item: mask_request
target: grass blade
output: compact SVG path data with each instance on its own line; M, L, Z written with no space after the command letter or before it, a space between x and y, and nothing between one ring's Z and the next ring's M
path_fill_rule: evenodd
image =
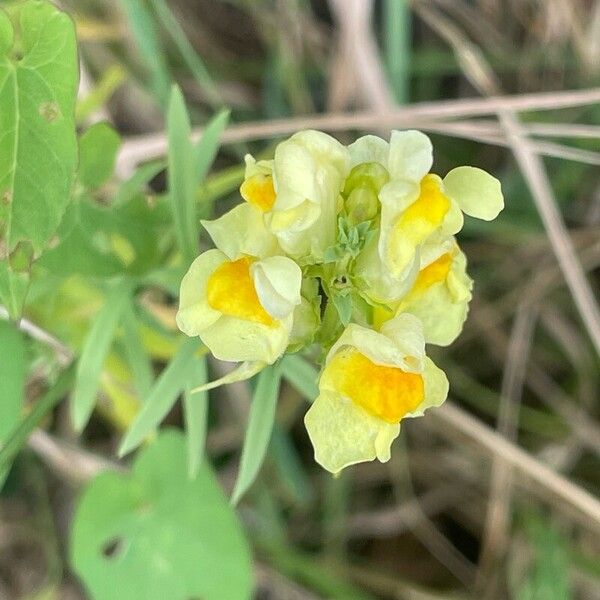
M282 373L286 380L300 393L308 400L312 402L318 395L318 390L317 383L319 374L316 368L303 358L296 354L285 355L282 361Z
M181 252L187 264L191 263L197 253L197 238L199 225L196 218L195 195L194 152L190 138L191 130L189 118L183 95L178 87L174 86L172 90L168 111L167 121L169 144L168 167L168 182L170 201L174 219L177 238Z
M172 359L156 381L143 406L123 440L118 451L119 456L123 456L137 447L149 433L153 432L174 404L189 378L190 370L195 363L194 356L201 343L193 337L185 340Z
M78 362L75 387L71 405L71 416L73 424L76 430L81 431L86 425L94 407L96 395L103 364L107 355L123 310L131 293L131 282L123 280L110 291L106 299L104 306L96 317L83 345L81 356Z
M253 483L263 462L274 425L276 408L278 398L281 374L279 367L271 366L260 372L253 396L252 404L242 452L240 468L232 496L232 504L236 504Z
M75 366L73 364L61 374L54 385L42 396L29 413L13 431L0 450L0 474L5 470L24 445L29 435L39 424L42 420L65 396L73 384L75 379Z
M396 101L400 104L405 104L409 98L410 57L411 47L411 18L408 0L384 0L383 21L385 30L384 41L385 60L389 79Z
M203 131L203 135L195 147L195 161L194 172L197 186L203 181L218 152L220 145L220 139L223 132L229 123L230 109L221 109L211 120L206 126Z
M141 0L121 0L120 4L125 14L145 65L151 76L151 85L155 96L161 106L165 106L168 99L170 80L169 70L165 58L165 53L159 40L153 16Z
M185 386L185 391L183 402L185 425L187 437L188 471L189 477L193 479L197 474L204 457L207 431L208 405L208 392L191 394L191 390L205 383L207 379L206 359L202 357L196 359Z
M147 397L153 384L154 376L150 358L143 346L139 330L138 321L131 301L129 301L125 307L122 320L125 350L127 357L128 363L131 369L136 389L141 400L144 401Z
M19 420L23 406L26 371L26 349L22 334L13 322L0 320L0 346L4 358L0 362L0 442L5 439Z
M164 0L150 0L151 3L159 19L173 40L179 51L185 63L192 73L198 84L205 94L209 102L213 105L219 105L221 101L220 95L217 87L204 63L193 48L180 25L173 15L167 4Z

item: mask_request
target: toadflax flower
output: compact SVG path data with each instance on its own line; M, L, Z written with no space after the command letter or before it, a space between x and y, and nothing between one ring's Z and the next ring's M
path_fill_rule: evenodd
M319 131L308 130L299 132L277 146L273 161L255 161L251 156L246 159L246 176L241 188L241 195L250 204L263 212L268 229L276 236L282 249L291 256L298 259L310 257L310 260L322 258L324 250L332 244L335 237L337 200L348 169L349 158L347 149L332 137Z
M399 433L401 419L420 416L429 408L443 403L448 393L448 382L443 372L425 355L424 341L421 322L411 314L401 314L383 324L380 333L351 323L329 351L319 383L319 395L305 416L305 425L314 448L316 461L333 474L350 465L375 459L385 462L390 459L390 446Z
M297 264L286 256L274 256L262 259L246 256L231 261L221 250L214 249L203 253L195 260L181 283L179 310L177 314L177 325L186 335L199 337L218 359L232 361L255 361L272 364L283 354L287 346L292 328L294 308L300 304L300 289L302 274Z
M463 213L486 221L495 218L504 206L499 181L476 167L455 167L443 179L431 172L433 162L431 141L422 132L392 131L390 142L368 134L346 147L327 134L316 131L300 131L278 145L273 160L256 160L248 155L240 193L244 201L218 219L202 222L217 247L197 257L182 281L177 324L186 335L199 336L217 358L242 363L232 374L197 389L205 389L249 377L286 353L307 350L322 364L318 396L304 420L318 462L333 474L352 464L375 459L386 461L403 419L422 415L426 409L442 404L447 396L448 382L443 372L425 355L425 343L447 346L460 334L468 311L473 283L466 271L467 262L455 236L463 226Z
M425 342L441 346L450 345L459 335L467 316L473 282L466 272L466 258L453 237L441 243L423 248L421 252L420 269L411 282L410 288L400 299L384 308L380 305L374 309L373 324L376 330L386 321L398 314L406 312L415 315L422 322Z

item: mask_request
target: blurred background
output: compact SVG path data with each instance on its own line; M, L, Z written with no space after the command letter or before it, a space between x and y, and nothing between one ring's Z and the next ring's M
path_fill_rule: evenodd
M62 0L61 5L76 20L82 65L78 119L81 125L110 120L125 139L117 164L117 176L127 179L139 165L164 154L165 108L172 82L180 83L195 126L202 127L222 105L231 108L230 124L212 169L199 194L217 215L238 203L244 153L270 157L276 141L305 126L326 130L346 144L365 132L387 137L391 128L420 128L432 136L437 174L466 163L482 168L501 179L507 208L494 223L469 221L460 237L476 285L469 319L459 340L448 349L431 348L432 358L448 373L452 396L446 407L405 425L388 464L362 464L334 479L315 464L302 421L307 404L292 386L282 388L275 431L261 475L238 509L253 550L257 599L371 598L424 600L479 597L527 600L600 599L600 479L598 279L600 260L600 2L596 0L150 0ZM115 447L138 407L116 358L104 371L101 404L83 438L73 436L63 407L30 438L29 450L21 454L0 497L0 599L85 598L65 559L74 500L82 485L107 461L115 461ZM228 492L235 480L250 401L249 386L240 383L218 391L212 404L207 452ZM67 354L78 343L98 308L98 296L74 280L61 307L30 309L29 321L52 335L54 346ZM172 353L169 336L175 336L173 297L149 290L142 299L156 373ZM150 195L165 192L165 174L159 173L151 183ZM33 371L27 388L35 398L41 381ZM166 422L179 426L183 417L175 407ZM210 363L211 374L222 373L223 365Z

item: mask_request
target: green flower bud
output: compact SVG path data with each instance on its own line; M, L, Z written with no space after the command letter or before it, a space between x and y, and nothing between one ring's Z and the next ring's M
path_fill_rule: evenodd
M345 205L345 210L350 222L356 224L373 219L377 214L379 206L379 202L377 194L372 188L364 186L356 188L352 191L346 200Z
M345 196L349 196L353 190L360 188L369 188L377 195L381 189L390 179L387 169L377 162L370 162L356 165L350 172L346 179L343 192Z

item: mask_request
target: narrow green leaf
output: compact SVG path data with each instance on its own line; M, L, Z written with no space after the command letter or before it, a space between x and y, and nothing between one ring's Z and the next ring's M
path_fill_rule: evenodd
M409 93L411 50L411 17L409 0L385 0L383 6L384 42L385 60L390 82L396 101L401 104L408 102L409 98Z
M4 442L8 435L19 421L23 407L25 378L27 369L25 344L22 334L13 322L0 320L0 347L2 354L0 361L0 443Z
M35 404L32 409L19 425L15 428L6 442L0 449L0 472L7 468L16 455L26 442L29 435L40 423L45 416L63 399L73 384L75 377L75 366L71 365L67 370L63 371L55 383Z
M158 160L140 166L132 176L121 184L113 200L112 207L119 206L127 203L147 185L155 177L166 168L166 162L162 160Z
M184 61L211 104L216 105L221 103L220 95L218 89L204 63L191 45L179 23L172 13L167 4L164 0L150 0L159 19L175 43Z
M195 148L195 165L194 170L196 186L203 182L218 152L220 145L220 139L223 132L229 123L230 109L221 109L211 120L205 127L201 138Z
M84 98L77 100L76 111L76 119L79 124L84 122L102 107L106 105L115 92L128 78L128 74L124 67L119 64L113 64L101 74L99 79L89 93Z
M93 125L82 134L79 144L80 152L79 179L84 186L93 189L101 186L113 175L117 155L121 142L121 138L117 131L107 123L101 122Z
M316 368L303 358L297 354L289 354L284 357L281 362L282 373L285 379L300 393L311 402L315 400L319 392L317 385L319 374Z
M170 78L168 66L165 58L166 54L159 39L155 22L151 13L148 9L144 0L120 0L120 4L124 11L145 65L151 76L151 84L155 96L161 106L166 106L169 94Z
M58 10L51 3L31 0L23 5L20 11L20 60L13 53L14 30L8 16L0 9L0 243L9 255L21 241L30 244L34 255L39 255L56 231L69 200L77 162L77 145L74 116L76 91L78 86L78 65L74 24L68 15Z
M270 366L260 372L253 396L252 404L242 452L240 467L232 497L232 504L236 504L253 483L263 462L266 452L275 420L276 407L278 398L281 374L279 366Z
M156 381L139 413L121 443L118 453L122 456L130 452L138 446L148 434L153 432L174 404L189 378L190 370L195 363L195 354L201 343L195 338L189 338L181 345L172 359Z
M131 283L126 280L122 280L108 293L104 306L96 317L83 345L81 356L78 363L76 381L71 406L71 415L74 426L79 432L85 427L93 410L103 364L108 352L115 333L116 328L131 292Z
M13 271L8 261L0 260L0 301L7 309L11 319L16 320L21 316L29 286L30 280L30 276L29 272L17 272ZM0 245L1 243L1 235L0 237Z
M208 420L208 392L204 392L192 394L191 390L205 383L207 379L206 358L196 357L186 383L183 404L187 442L188 464L188 475L193 479L197 474L204 457Z
M193 148L190 138L191 129L188 115L183 96L179 88L174 85L170 98L167 121L169 146L168 163L168 182L170 202L174 220L176 233L181 253L188 264L194 259L197 253L197 240L199 224L196 219L195 184L195 176L194 172L195 160Z
M138 320L135 313L131 298L126 304L122 316L122 321L124 337L123 339L128 363L131 369L136 389L141 400L145 401L150 392L153 382L154 377L150 358L143 346L139 330Z

